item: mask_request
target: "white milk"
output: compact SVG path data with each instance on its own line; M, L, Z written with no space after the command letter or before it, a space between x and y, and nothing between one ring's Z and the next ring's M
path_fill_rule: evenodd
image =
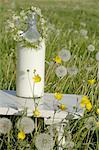
M37 50L33 48L22 47L18 47L17 52L17 59L16 76L16 95L20 97L24 97L31 98L33 97L33 90L34 92L34 97L40 97L44 95L44 80L45 64L45 41L43 40L40 44L39 48ZM39 75L41 78L41 82L37 83L35 83L34 90L33 89L33 78L34 74L33 73L34 69L36 70L36 74L40 74ZM29 72L26 71L29 70Z

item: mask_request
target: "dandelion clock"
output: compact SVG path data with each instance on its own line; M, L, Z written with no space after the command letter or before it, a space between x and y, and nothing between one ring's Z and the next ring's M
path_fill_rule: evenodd
M45 42L46 30L46 26L45 21L41 13L41 11L40 9L35 7L32 7L26 11L22 10L19 15L14 14L13 20L14 21L9 23L12 24L13 24L12 29L12 33L14 40L16 40L18 44L17 49L17 56L16 75L16 95L20 97L25 97L29 98L36 97L34 98L42 97L44 93L44 78L45 58Z

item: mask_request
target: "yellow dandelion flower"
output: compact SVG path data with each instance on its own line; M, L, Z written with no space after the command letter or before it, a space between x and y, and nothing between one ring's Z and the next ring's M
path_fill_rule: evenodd
M18 134L18 139L24 140L26 136L25 133L26 132L20 131Z
M57 92L58 93L54 93L56 94L54 95L57 100L61 100L63 97L63 95L61 93Z
M62 111L66 110L66 106L64 104L60 104L62 105L59 105L59 107Z
M88 80L88 84L91 85L95 84L96 80L94 79L90 80Z
M34 117L40 117L41 114L39 110L36 108L33 112Z
M41 81L41 78L38 74L34 76L33 79L35 83L37 83Z
M96 123L96 124L99 129L99 121L97 122Z
M85 107L86 104L90 102L90 101L87 96L83 96L83 97L80 104L82 106L80 107Z
M62 61L62 59L58 56L57 55L54 59L55 62L60 64Z
M89 111L91 111L92 107L92 104L90 102L86 104L86 109Z
M99 116L99 107L96 111L96 112Z
M80 105L83 109L85 107L85 103L80 103Z

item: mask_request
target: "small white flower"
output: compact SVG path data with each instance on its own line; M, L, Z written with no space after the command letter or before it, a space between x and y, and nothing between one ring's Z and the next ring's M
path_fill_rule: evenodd
M87 36L88 32L86 29L82 29L81 28L80 33L83 37Z
M20 131L20 129L24 131L26 133L32 133L34 129L34 122L31 118L27 117L23 117L23 118L18 120L17 125L17 127Z
M96 60L99 61L99 52L97 52L96 55Z
M95 50L95 46L91 44L87 46L89 47L88 48L87 47L88 51L93 52Z
M75 66L74 66L70 68L67 68L68 73L71 75L76 75L78 72L78 68Z
M60 58L65 62L69 61L71 57L71 55L70 51L65 49L64 47L59 53Z
M55 143L52 136L46 133L39 133L41 134L37 135L35 142L35 145L38 150L52 150L54 146L54 142Z
M55 72L58 78L59 77L63 77L67 74L67 70L66 67L62 66L60 66L56 68Z
M9 132L10 132L10 131L12 127L12 121L11 123L10 119L6 118L0 118L0 133L5 134Z

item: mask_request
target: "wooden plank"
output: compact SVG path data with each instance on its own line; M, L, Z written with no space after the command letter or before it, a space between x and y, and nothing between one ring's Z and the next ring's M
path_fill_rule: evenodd
M27 109L27 115L32 117L34 108L34 103L33 99L21 98L16 96L16 92L14 91L4 91L0 90L0 114L5 115L18 115L21 110ZM63 98L60 102L60 103L65 104L67 108L66 111L61 111L56 113L55 116L56 121L64 119L68 113L68 112L74 114L75 112L75 110L73 108L74 106L78 108L79 112L75 113L78 115L83 115L83 112L84 110L80 108L80 103L82 96L73 94L63 94ZM46 118L50 118L52 120L54 114L54 110L58 104L58 102L59 101L55 100L54 95L53 93L46 93L43 95L45 96L40 99L36 99L36 102L39 103L39 107L38 107L41 113L41 117L43 117L47 120L45 121L50 121Z

